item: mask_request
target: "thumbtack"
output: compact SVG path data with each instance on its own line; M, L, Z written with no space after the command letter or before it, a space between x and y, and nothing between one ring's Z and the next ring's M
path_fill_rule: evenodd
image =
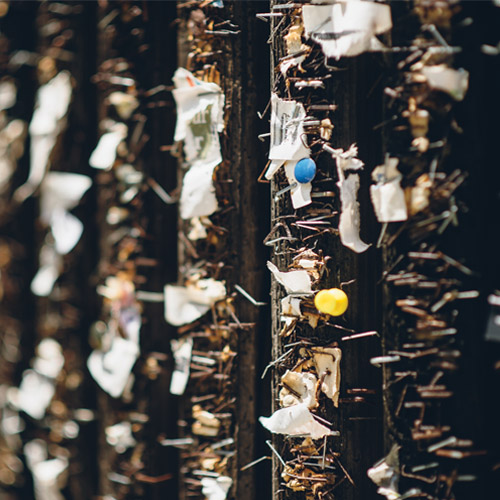
M348 306L348 299L346 293L338 288L334 288L330 289L322 290L316 294L314 301L315 307L322 313L328 314L332 316L340 316L345 312Z
M294 173L295 177L298 182L303 184L311 182L314 178L316 174L316 163L312 159L308 158L303 158L297 162L295 166Z

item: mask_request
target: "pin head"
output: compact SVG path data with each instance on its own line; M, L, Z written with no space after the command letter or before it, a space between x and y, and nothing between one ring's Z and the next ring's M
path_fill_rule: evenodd
M328 314L332 316L340 316L345 312L348 306L348 298L344 291L337 288L330 289L322 290L317 293L314 300L315 306L321 313Z
M300 183L307 183L313 180L315 176L316 172L316 163L312 159L308 158L303 158L297 162L295 166L294 173L296 180Z

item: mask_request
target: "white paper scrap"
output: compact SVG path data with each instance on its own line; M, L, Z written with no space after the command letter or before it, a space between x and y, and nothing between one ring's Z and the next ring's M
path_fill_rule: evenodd
M39 268L31 283L31 291L38 296L49 296L53 289L55 283L60 275L63 264L61 256L52 245L44 244L40 250L39 263Z
M89 165L94 168L104 170L110 170L115 162L116 158L117 149L120 143L126 138L128 131L127 126L121 123L115 123L109 132L104 133L101 137L95 149L92 153L89 160Z
M55 393L55 386L54 381L40 374L33 370L27 370L23 372L23 378L20 385L17 397L17 403L18 407L33 418L39 420L43 418L46 410L50 403Z
M439 65L423 66L421 70L422 74L426 77L428 84L431 88L445 92L458 101L463 100L466 94L468 88L469 74L464 68L456 69L450 68L444 64Z
M56 340L49 338L44 338L39 344L36 349L37 356L35 358L33 364L33 368L42 375L53 379L57 378L64 365L65 361L61 346Z
M136 445L136 441L133 436L132 431L132 427L131 423L127 421L123 421L112 426L108 426L105 430L106 438L107 443L114 447L117 453L123 454L127 449L132 447Z
M204 164L200 163L191 167L184 175L182 189L180 199L180 217L185 220L195 217L209 216L217 210L218 206L215 190L213 183L213 174L216 166L211 163Z
M17 89L15 85L12 81L9 80L0 82L0 111L8 109L15 105L17 98Z
M35 500L64 500L61 490L66 486L67 480L67 470L69 463L67 458L63 457L59 457L51 459L47 459L47 446L42 440L32 440L24 445L24 452L27 464L32 473L33 477Z
M49 158L57 138L63 127L63 119L67 112L71 99L72 90L71 77L67 71L61 71L50 81L38 89L35 110L29 128L31 139L30 162L30 171L27 181L15 191L14 197L20 203L33 194L43 180L48 164Z
M337 184L340 190L341 205L342 207L339 224L339 234L342 244L357 253L361 253L367 250L370 246L362 241L359 236L360 224L359 205L357 199L357 194L359 187L359 174L350 174L346 179L340 180Z
M172 374L170 389L170 393L176 395L183 395L189 379L190 369L190 365L193 346L193 339L191 338L179 339L181 340L171 339L171 348L173 353L175 364L175 368Z
M277 281L285 287L288 294L302 294L306 295L312 293L312 284L310 274L306 271L296 271L282 272L272 263L268 260L267 266Z
M295 187L291 189L290 194L293 208L296 209L309 205L312 201L311 198L311 194L312 186L311 182L305 183L300 183L296 181L294 173L295 167L297 161L287 161L285 164L285 173L287 177L289 184L295 184Z
M281 99L274 92L271 97L271 136L269 158L271 160L299 160L310 156L309 148L304 144L304 131L303 122L306 117L306 113L302 104L295 101L288 101Z
M117 398L121 396L127 385L128 380L134 365L140 353L139 348L136 342L118 337L114 337L110 349L106 352L99 350L94 350L89 357L87 363L88 368L92 376L101 387L105 391L113 397Z
M196 283L186 286L166 285L164 290L165 302L165 317L167 322L175 326L179 326L193 322L209 311L216 302L225 298L227 293L224 284L211 278L207 279L200 279Z
M207 500L226 500L228 492L232 485L232 479L227 476L220 476L216 478L204 477L201 479L202 487L202 494L205 495Z
M407 220L407 208L404 191L401 187L400 182L402 176L397 167L399 160L396 158L387 158L385 164L376 167L372 173L372 179L378 183L370 186L370 193L372 202L378 221L382 223L398 222Z
M264 427L273 433L283 434L291 436L309 436L313 439L319 439L329 435L335 434L325 426L317 422L309 410L306 403L301 403L285 408L280 409L274 412L271 417L260 417L259 420Z
M369 1L353 0L346 0L327 5L303 5L302 13L306 36L311 38L320 44L326 57L338 59L345 56L356 56L367 51L380 50L382 45L375 36L392 29L391 11L389 5Z
M187 162L192 165L201 164L214 167L222 161L219 138L219 133L223 131L224 123L223 119L224 95L221 89L217 84L210 82L204 82L198 79L190 72L183 68L177 68L173 78L175 88L172 92L177 106L177 120L174 138L175 141L184 141L184 149Z
M336 407L338 407L340 391L340 378L341 374L340 369L340 364L342 353L339 348L317 347L311 348L313 355L313 359L316 369L318 378L323 380L321 389L327 397L331 399Z
M314 374L306 372L297 372L288 370L281 378L281 381L284 386L279 392L280 402L282 407L288 407L294 405L303 403L307 405L308 408L313 409L317 407L318 403L315 396L316 392L316 385L318 380Z

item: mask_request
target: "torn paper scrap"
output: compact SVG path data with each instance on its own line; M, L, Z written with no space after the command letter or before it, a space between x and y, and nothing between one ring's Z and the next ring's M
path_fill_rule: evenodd
M221 426L221 422L215 415L210 412L204 410L198 405L194 405L192 411L193 416L196 420L192 426L192 432L197 435L207 436L214 437L218 435Z
M449 94L455 100L460 101L464 99L468 88L469 74L464 68L456 69L450 68L445 64L437 65L423 66L421 70L422 73L425 77L429 86L433 89L442 91Z
M379 494L384 496L389 500L396 500L400 498L398 483L399 483L399 446L394 444L388 455L382 459L367 471L368 477L379 487L377 491Z
M132 426L130 422L124 421L111 426L106 427L105 431L107 443L113 446L117 453L122 454L128 449L136 445L136 441L133 436L132 431Z
M172 93L177 105L177 122L174 137L174 141L184 141L184 150L187 162L192 165L200 163L214 167L222 161L220 148L219 133L223 131L224 124L223 119L224 95L221 89L217 84L210 82L204 82L198 79L190 72L183 68L177 68L173 78L175 88Z
M201 479L202 489L202 493L206 498L208 500L225 500L230 489L232 485L232 479L227 476L220 476L216 478L204 477Z
M63 210L68 211L76 207L85 193L90 187L92 183L90 177L78 174L62 172L49 172L46 176L41 187L41 198L40 202L41 216L44 223L49 224L54 211L59 210Z
M114 106L118 114L122 119L127 120L131 117L133 113L137 108L139 104L138 100L135 96L127 93L116 91L111 93L108 97L109 102Z
M362 241L359 235L360 229L360 223L359 204L357 200L357 193L359 189L359 174L350 174L346 179L340 180L337 184L340 190L341 207L341 211L339 223L339 233L340 239L343 245L357 253L361 253L367 250L370 246Z
M389 5L368 1L355 0L355 1L346 0L327 5L303 5L302 13L306 36L319 43L326 57L338 59L345 56L356 56L367 51L379 50L383 47L381 42L374 36L385 32L392 28L391 11Z
M32 293L38 296L49 296L52 291L55 284L60 275L63 264L62 256L56 250L52 245L44 244L40 250L39 261L39 268L31 283L31 289Z
M50 338L44 338L39 344L36 349L36 356L33 363L33 368L42 375L49 378L56 379L64 365L65 361L61 346L58 342Z
M185 220L196 217L208 216L212 214L218 209L218 205L213 182L213 176L216 165L210 163L205 164L197 164L192 166L184 175L182 189L180 199L180 217Z
M50 81L38 89L35 110L29 128L31 138L30 161L30 170L27 181L15 191L14 197L20 203L33 194L43 180L48 164L49 158L57 138L63 127L63 119L67 112L71 99L72 90L71 77L67 71L61 71Z
M55 393L55 386L54 381L49 379L33 370L27 370L23 372L23 377L18 391L16 404L18 408L37 420L42 419Z
M9 80L4 81L0 82L0 111L8 109L14 106L17 100L17 90L16 86L13 82Z
M398 222L407 220L407 207L404 192L400 184L402 174L396 169L399 162L398 158L387 158L385 164L376 167L372 173L372 179L377 182L370 187L370 195L378 221L382 223Z
M281 272L272 262L268 261L267 266L277 281L285 287L288 294L302 294L306 295L312 293L312 288L311 277L307 271L297 271Z
M34 494L36 500L64 500L65 496L62 495L61 490L67 485L67 470L69 463L67 457L57 457L52 459L48 459L47 452L47 446L44 441L36 439L28 442L24 447L24 453L28 467L32 473L34 486Z
M299 22L295 21L295 24L290 27L287 33L283 38L285 42L287 55L285 59L279 65L281 73L285 77L288 70L293 67L298 66L304 61L306 56L311 50L309 46L302 43L302 37L304 29L302 22L299 17Z
M318 402L315 397L316 391L316 387L318 380L314 374L306 372L298 372L287 370L285 374L281 378L281 382L283 386L279 393L280 403L282 407L290 407L290 406L303 403L310 409L314 409L318 406Z
M281 300L281 309L282 319L283 321L283 316L288 317L293 317L297 318L302 316L300 307L301 299L290 295L288 295Z
M274 92L271 97L271 136L269 158L271 160L299 160L310 155L309 149L304 142L304 131L303 122L306 117L306 113L302 104L295 101L288 101L281 99Z
M366 251L369 246L361 240L359 235L360 227L360 222L359 205L357 201L357 194L359 187L359 175L354 173L349 174L350 171L360 170L364 165L362 161L357 158L358 150L353 143L346 152L342 149L334 149L329 146L324 146L323 149L331 154L336 161L337 169L339 180L337 183L340 191L341 209L339 224L339 233L340 239L343 245L358 253Z
M225 286L222 282L211 279L201 279L194 283L191 283L186 286L166 285L164 293L165 297L165 317L167 322L175 326L179 326L193 322L209 311L212 306L217 302L224 299L227 294Z
M88 368L92 376L101 387L105 391L113 397L117 398L121 396L126 387L134 365L140 354L139 348L136 342L117 337L112 340L110 349L106 352L99 350L94 350L89 357L87 363Z
M259 417L260 423L267 429L273 433L283 434L291 436L309 436L313 439L319 439L329 435L334 435L334 432L329 429L325 426L317 422L308 408L306 403L301 403L285 408L280 409L274 412L271 417Z
M174 372L173 370L170 386L170 393L176 395L180 395L184 394L189 379L190 367L193 345L193 339L191 338L179 339L181 340L171 339L171 349L174 357L175 365Z
M338 407L340 390L340 364L342 353L339 348L317 347L313 347L311 350L313 354L313 360L316 370L318 378L323 381L321 387L322 392L333 401L335 407Z
M310 181L306 183L297 182L294 172L297 161L287 161L285 164L285 173L288 180L289 184L294 184L296 186L291 188L290 194L293 208L297 209L308 205L312 203L311 196L312 185Z
M115 162L117 153L117 149L120 143L127 137L128 129L126 125L122 123L115 123L110 127L110 131L103 134L100 139L95 149L92 153L89 160L89 165L94 168L104 170L110 170Z

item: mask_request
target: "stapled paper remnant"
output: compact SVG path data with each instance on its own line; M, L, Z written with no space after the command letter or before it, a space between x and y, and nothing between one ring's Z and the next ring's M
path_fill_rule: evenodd
M338 408L340 389L340 363L342 355L341 349L337 348L319 347L312 347L311 350L313 354L313 360L317 373L318 378L323 381L321 387L322 392L333 401L334 405Z
M112 167L116 159L117 149L120 143L127 137L128 129L126 125L122 123L117 123L113 122L108 128L108 131L102 135L95 149L92 153L89 160L89 165L94 168L104 170L110 170Z
M184 176L180 202L180 212L183 219L210 215L217 210L218 205L212 180L215 168L222 160L219 137L219 133L223 131L224 124L223 119L224 95L218 85L214 83L201 81L184 68L177 68L173 80L176 88L172 91L176 102L178 114L174 141L184 141L184 149L186 161L191 168Z
M184 176L180 200L180 215L183 220L199 217L211 215L217 210L218 206L213 180L214 166L207 164L196 164L189 169Z
M204 410L198 405L194 405L192 409L193 418L197 419L192 426L192 432L197 435L207 436L214 437L218 435L221 426L221 422L216 416L209 412Z
M201 479L202 487L202 493L206 498L208 500L225 500L230 489L232 485L232 479L227 476L220 476L216 478L205 477Z
M294 405L303 403L306 404L309 409L313 409L317 407L318 403L315 396L316 390L316 385L318 380L314 374L306 372L297 372L288 370L281 378L281 383L284 385L279 394L281 406L285 408Z
M28 467L33 477L35 500L64 500L61 490L66 486L67 480L67 470L69 463L67 457L57 457L52 459L48 459L47 445L43 440L35 439L27 443L24 447L24 453Z
M173 339L171 341L171 347L175 363L175 367L172 375L170 387L170 393L176 395L183 395L189 379L191 356L192 356L193 342L192 338L179 339L181 340Z
M127 385L133 367L140 353L138 344L134 341L125 339L118 337L114 337L111 342L110 348L106 351L100 350L94 350L89 357L87 363L88 368L92 376L101 387L105 391L113 397L117 398L121 396Z
M270 160L284 161L299 160L309 156L309 149L304 142L304 131L303 122L306 117L306 113L302 103L280 99L274 92L271 97L271 137L269 157ZM270 179L272 175L269 170L266 173L266 178Z
M83 231L83 225L76 217L69 213L70 210L76 207L85 193L90 187L92 183L91 179L86 176L78 174L62 172L49 172L46 176L42 184L40 201L41 207L41 218L43 222L51 227L52 233L54 239L56 251L62 255L66 254L73 249L78 242Z
M407 220L407 209L404 191L401 187L400 182L402 177L401 173L396 169L400 159L394 158L387 158L385 164L376 167L372 173L372 179L377 183L370 186L370 192L371 198L378 221L384 223L403 221Z
M267 266L277 281L285 287L288 294L300 294L306 295L312 293L312 288L311 277L307 271L296 271L282 272L272 263L268 260Z
M442 91L447 93L456 100L459 101L463 100L468 89L469 74L464 68L456 69L450 68L445 64L424 66L420 70L425 77L429 86L433 89Z
M31 139L30 162L30 171L27 181L15 191L14 198L20 203L33 194L44 178L50 155L58 137L64 126L64 119L70 103L72 91L71 76L67 71L61 71L50 81L38 89L35 110L29 128Z
M217 84L210 82L204 82L198 79L190 72L183 68L178 68L173 78L175 86L173 94L177 107L177 120L174 141L184 141L184 149L187 162L191 165L200 163L214 167L222 161L219 138L219 133L223 131L223 117L224 95Z
M47 337L41 341L37 348L37 355L33 363L33 369L25 370L17 395L15 403L17 407L25 412L35 419L40 419L44 417L45 412L51 401L55 393L55 380L64 366L64 358L60 344L56 341Z
M388 5L374 2L357 0L353 1L345 0L326 5L303 5L302 13L306 36L311 38L320 44L326 57L338 59L345 56L356 56L367 51L381 50L384 45L374 36L392 29L391 11Z
M200 279L185 286L166 285L164 293L165 297L165 317L167 322L175 326L179 326L193 322L209 311L212 306L217 302L224 299L227 294L224 284L211 278L206 279Z
M17 90L16 86L13 81L9 80L5 80L0 83L0 111L8 109L14 106L17 100Z
M313 439L319 439L325 436L336 434L325 426L317 422L308 408L307 403L301 403L280 409L274 412L271 417L260 417L259 420L264 427L273 433L284 434L291 436L309 436Z
M359 174L347 172L362 169L364 163L356 157L358 152L356 145L351 145L347 152L340 149L335 149L328 147L326 150L336 159L337 169L339 180L337 183L340 191L341 207L341 211L339 223L339 233L340 239L343 245L357 253L361 253L367 250L370 246L362 241L359 235L360 227L360 223L359 204L357 200L357 193L359 189Z
M127 449L132 447L136 445L136 441L133 436L132 431L132 426L130 422L124 421L111 426L106 427L105 431L107 443L114 447L117 453L123 454Z
M109 101L115 108L118 114L122 119L127 120L130 118L135 110L139 105L139 101L134 95L127 93L116 91L111 93L108 97Z
M375 464L374 466L367 471L368 477L379 487L377 491L381 495L385 496L389 500L396 500L400 498L398 483L399 483L399 446L394 445L388 455Z
M296 181L294 173L295 167L297 161L286 161L285 164L285 173L289 183L295 185L295 187L292 187L290 194L293 208L296 209L309 205L312 201L311 198L311 194L312 186L311 182L304 183L300 183Z

